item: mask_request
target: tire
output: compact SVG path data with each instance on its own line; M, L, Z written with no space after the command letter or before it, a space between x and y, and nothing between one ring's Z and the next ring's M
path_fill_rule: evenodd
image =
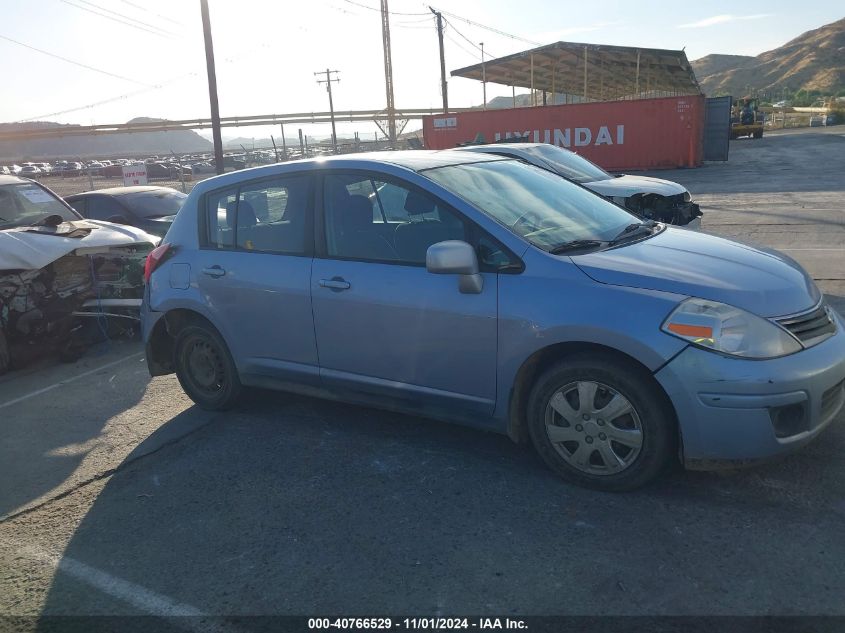
M754 139L759 139L763 137L763 132L756 132L752 134Z
M235 406L242 391L242 386L233 360L225 342L217 331L206 325L189 325L179 331L175 339L173 365L178 379L185 393L200 407L207 410L225 410Z
M551 367L538 378L530 394L527 415L529 431L534 447L549 467L570 482L586 487L611 492L629 491L644 486L661 473L675 452L676 442L676 424L671 407L659 387L648 374L631 362L608 354L585 353L573 355ZM592 403L581 405L581 399L592 398Z

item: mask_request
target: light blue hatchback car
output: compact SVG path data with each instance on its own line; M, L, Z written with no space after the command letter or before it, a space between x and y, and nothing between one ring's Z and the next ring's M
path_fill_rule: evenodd
M690 468L713 468L767 458L807 443L835 418L845 402L845 337L842 318L829 309L808 273L784 254L640 219L577 184L519 160L456 151L363 154L273 165L211 178L195 186L162 243L148 258L142 320L150 374L176 373L185 392L202 408L223 409L233 406L245 386L268 387L456 421L531 442L548 465L572 482L607 490L629 490L650 481L676 455Z

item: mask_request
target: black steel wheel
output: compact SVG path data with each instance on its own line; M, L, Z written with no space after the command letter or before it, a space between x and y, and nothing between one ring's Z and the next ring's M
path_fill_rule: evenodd
M209 410L225 410L235 405L243 389L236 368L225 342L216 330L202 325L189 325L177 333L174 349L174 365L178 380L186 394L201 408Z

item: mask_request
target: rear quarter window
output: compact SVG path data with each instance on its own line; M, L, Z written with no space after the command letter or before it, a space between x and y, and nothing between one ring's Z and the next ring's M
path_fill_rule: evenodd
M237 196L237 188L210 193L206 198L205 213L205 231L204 242L206 246L221 248L234 248Z

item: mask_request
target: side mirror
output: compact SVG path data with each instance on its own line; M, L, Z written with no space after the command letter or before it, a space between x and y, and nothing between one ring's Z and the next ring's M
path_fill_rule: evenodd
M478 294L482 292L483 286L483 278L479 273L477 256L473 247L464 241L450 240L434 244L429 247L426 254L426 267L428 272L436 274L454 274L459 275L459 291L464 294Z

